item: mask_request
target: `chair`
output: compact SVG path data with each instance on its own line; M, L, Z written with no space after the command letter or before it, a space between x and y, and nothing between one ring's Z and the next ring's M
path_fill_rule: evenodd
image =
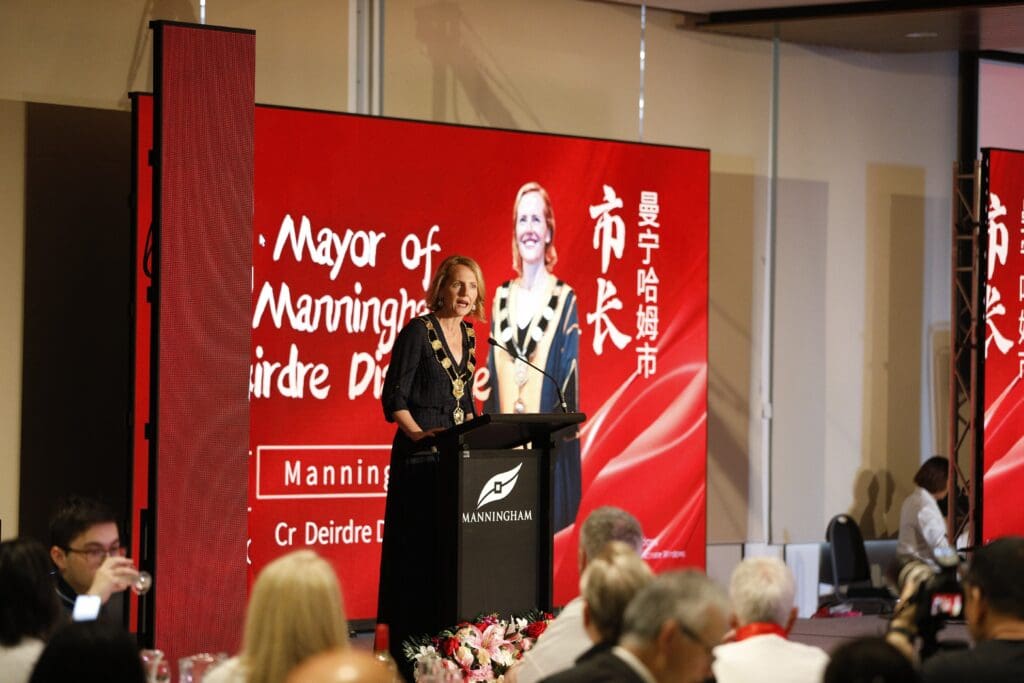
M839 514L832 518L827 526L826 538L830 545L830 555L834 593L834 597L837 602L843 602L864 613L881 614L891 613L896 600L889 589L872 586L870 567L862 535L856 522L846 514Z

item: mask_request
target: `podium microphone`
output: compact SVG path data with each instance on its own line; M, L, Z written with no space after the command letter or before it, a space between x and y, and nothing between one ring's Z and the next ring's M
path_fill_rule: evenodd
M503 350L513 358L522 362L541 373L552 382L558 395L561 408L564 414L569 412L567 406L562 390L555 378L539 367L535 365L500 343L492 337L488 337L488 343L493 347L499 348Z

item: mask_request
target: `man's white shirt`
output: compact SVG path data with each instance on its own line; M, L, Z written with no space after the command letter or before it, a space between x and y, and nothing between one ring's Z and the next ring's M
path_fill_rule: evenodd
M534 647L524 655L520 663L515 666L515 680L519 683L534 683L541 679L574 666L575 660L593 645L585 630L583 622L583 598L578 596L568 603L538 639Z
M715 657L712 668L717 683L741 683L749 681L759 681L767 683L820 683L829 660L827 653L819 648L791 641L774 634L764 634L751 637L738 642L723 644L714 648Z

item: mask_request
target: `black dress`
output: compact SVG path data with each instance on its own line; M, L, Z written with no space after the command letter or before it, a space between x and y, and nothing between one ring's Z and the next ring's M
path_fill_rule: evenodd
M378 600L378 623L389 624L391 653L399 665L408 675L410 665L401 652L404 639L423 635L434 636L439 629L455 624L436 624L431 617L440 611L433 584L437 583L435 555L437 546L430 524L423 523L430 518L436 482L413 479L408 460L417 453L416 443L398 429L394 438L390 463ZM455 424L453 415L457 402L453 394L452 376L439 359L452 358L438 320L432 314L413 319L398 333L382 392L382 404L386 420L394 423L393 412L407 409L421 429L450 428ZM462 322L462 359L453 372L465 382L464 396L458 401L467 419L475 414L472 397L472 362L475 339L470 324ZM434 350L427 324L432 325L442 349ZM429 472L437 469L419 467L417 473ZM418 533L408 533L408 529L420 529ZM398 536L405 529L406 536Z

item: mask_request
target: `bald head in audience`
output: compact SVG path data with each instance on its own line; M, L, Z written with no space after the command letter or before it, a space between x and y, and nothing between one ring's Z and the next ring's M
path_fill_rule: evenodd
M393 673L384 665L368 653L351 648L328 651L312 656L292 670L285 683L390 683L394 680Z

